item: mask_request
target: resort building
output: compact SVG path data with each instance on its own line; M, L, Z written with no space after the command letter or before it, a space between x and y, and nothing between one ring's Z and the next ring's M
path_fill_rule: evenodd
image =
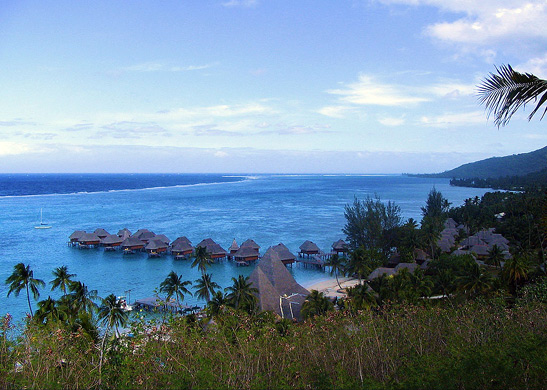
M297 283L280 259L276 251L270 247L259 262L249 278L253 288L259 289L257 294L259 309L262 311L272 311L282 318L286 318L294 320L301 320L300 312L302 305L309 294L307 290Z
M202 240L198 245L197 243L196 247L205 247L206 251L211 257L213 259L219 259L226 258L227 256L227 252L220 245L215 242L210 238L209 238Z
M270 248L274 251L275 251L279 258L282 263L286 266L290 264L292 265L296 260L296 256L282 243L280 243Z

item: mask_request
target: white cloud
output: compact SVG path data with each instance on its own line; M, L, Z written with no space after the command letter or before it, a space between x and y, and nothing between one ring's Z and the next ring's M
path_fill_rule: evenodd
M252 7L257 5L259 1L255 0L228 0L230 1L223 2L222 5L226 7Z
M456 126L475 125L479 124L486 125L487 123L487 119L485 113L481 111L472 111L474 112L460 113L448 113L443 115L435 116L423 116L420 120L421 125L436 127L449 127Z
M404 124L406 122L404 117L385 117L378 119L378 122L385 126L400 126Z
M216 151L214 154L215 157L220 158L224 158L229 156L229 154L227 152L223 151Z
M547 79L547 53L540 57L532 58L522 65L518 65L514 67L517 71L525 73L531 73L543 79Z
M178 66L172 66L168 65L158 62L149 62L145 63L138 64L123 68L124 71L141 72L181 72L198 70L207 69L212 67L216 65L216 63L200 65Z
M547 30L544 25L547 18L547 3L543 0L530 0L526 1L510 0L501 1L495 0L380 0L385 4L401 4L411 6L432 6L457 15L457 20L439 22L428 26L425 30L426 34L442 41L471 46L486 46L501 42L505 45L508 40L520 41L526 39L547 38Z
M318 113L329 117L336 118L344 118L344 117L347 112L352 110L352 108L347 106L326 106L316 111L318 112Z
M429 99L418 95L415 91L406 91L404 86L398 85L383 84L376 81L371 77L367 75L360 75L358 81L348 85L343 89L327 90L328 93L341 96L340 100L346 103L350 103L358 105L402 106L412 105L428 101Z
M6 141L0 141L0 156L16 155L30 153L33 148L26 144L14 142Z

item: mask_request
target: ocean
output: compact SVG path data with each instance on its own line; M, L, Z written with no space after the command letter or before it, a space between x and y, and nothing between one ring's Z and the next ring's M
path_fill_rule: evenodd
M158 174L0 174L0 181L0 316L9 313L18 321L28 312L25 292L7 297L8 287L4 282L18 262L31 265L35 278L43 279L48 285L40 290L40 299L58 298L60 293L49 288L53 269L63 265L80 280L103 297L111 293L128 296L131 301L152 296L171 270L183 275L186 280L194 281L201 276L197 268L191 268L191 260L174 260L170 255L150 260L145 253L125 256L120 251L106 252L102 249L77 249L67 245L69 235L76 230L93 231L100 227L115 235L123 227L133 232L145 228L174 240L180 236L187 236L194 245L209 236L227 250L234 238L240 244L250 237L260 245L262 254L271 246L283 242L295 255L304 240L313 240L323 251L329 251L333 242L343 237L344 206L354 200L377 195L384 201L392 201L401 207L403 217L421 220L421 209L429 192L434 186L455 206L461 205L466 198L484 195L486 189L451 187L446 179L417 178L398 175L280 175ZM252 273L254 266L239 267L228 260L212 265L208 270L213 280L224 288L231 285L231 278ZM294 265L289 270L298 282L305 286L330 278L329 274L319 270ZM34 229L40 222L40 210L51 229ZM187 295L184 304L201 305L205 303Z

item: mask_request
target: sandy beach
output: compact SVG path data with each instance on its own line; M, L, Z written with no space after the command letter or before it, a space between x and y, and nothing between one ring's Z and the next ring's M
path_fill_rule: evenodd
M303 286L309 291L314 290L321 292L326 296L334 298L334 297L341 298L346 296L345 289L348 287L352 287L359 283L359 280L355 278L339 277L338 279L340 283L341 289L340 288L335 278L334 278L307 286Z

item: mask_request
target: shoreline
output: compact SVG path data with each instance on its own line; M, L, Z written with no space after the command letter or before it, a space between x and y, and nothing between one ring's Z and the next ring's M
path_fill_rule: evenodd
M321 292L326 296L332 298L343 298L347 296L345 289L348 287L352 287L360 283L357 278L349 277L339 277L340 286L338 284L335 277L330 279L304 286L308 291L315 290ZM341 285L342 289L340 289Z

